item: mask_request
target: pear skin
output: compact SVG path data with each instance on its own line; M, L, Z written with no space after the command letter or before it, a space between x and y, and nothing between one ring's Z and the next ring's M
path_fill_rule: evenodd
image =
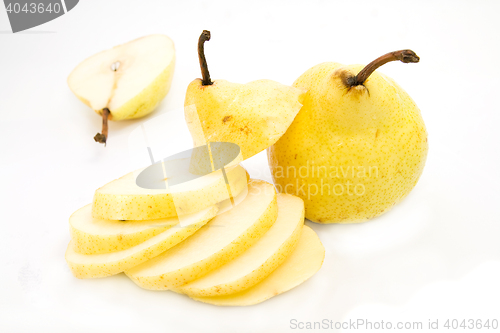
M196 79L189 85L186 93L185 104L186 110L196 110L197 115L186 111L185 115L195 146L199 146L209 142L232 142L239 145L244 159L251 157L275 143L287 129L301 108L304 91L269 80L259 80L244 84L232 83L225 80L215 80L212 85L204 86L201 79ZM202 130L196 130L201 126Z
M409 95L389 77L374 71L362 84L351 86L347 83L365 67L361 65L344 66L337 63L323 63L313 67L300 76L293 85L308 90L301 110L283 136L268 151L268 161L277 190L301 197L305 203L306 218L319 223L342 223L361 222L383 214L404 198L414 187L423 171L428 151L427 132L419 109Z
M287 86L271 80L259 80L243 84L234 83L223 80L211 81L204 52L204 42L210 40L210 32L205 30L200 36L198 44L198 51L203 79L194 79L187 88L185 100L185 119L194 142L194 146L200 146L212 142L231 142L237 144L240 148L244 160L264 150L276 142L285 132L301 108L305 91L299 88Z

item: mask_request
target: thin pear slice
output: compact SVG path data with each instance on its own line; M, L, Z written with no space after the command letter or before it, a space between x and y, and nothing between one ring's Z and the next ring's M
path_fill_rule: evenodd
M152 220L130 220L126 221L110 220L105 220L92 217L92 205L90 204L81 208L72 214L69 220L70 226L70 232L75 252L83 254L97 254L121 251L141 243L179 223L179 219L176 217ZM219 214L232 208L233 204L236 204L245 198L246 193L241 193L236 197L232 199L227 199L217 204ZM190 224L192 219L191 215L187 215L185 222L183 216L181 225Z
M172 40L167 36L157 34L143 37L98 53L88 58L78 65L68 77L68 84L73 93L82 101L100 115L105 107L110 110L110 119L118 120L142 117L153 110L156 106L166 95L170 87L174 69L175 59L175 49Z
M286 194L278 194L277 200L278 206L278 218L271 228L251 247L238 257L218 269L213 271L202 277L180 287L175 290L189 295L201 297L233 294L249 288L261 281L274 271L294 250L300 237L304 221L304 205L303 200L295 196Z
M130 221L106 220L92 217L92 205L90 204L81 208L72 214L69 220L70 226L70 232L75 252L88 255L121 251L139 244L157 235L175 225L179 223L178 217L174 217L154 220Z
M164 290L174 288L192 281L225 264L242 253L255 243L275 222L278 214L276 193L273 185L263 181L255 180L250 180L248 187L248 193L244 200L233 208L217 216L203 228L180 244L159 256L143 264L125 272L132 280L142 288L156 290Z
M190 297L196 300L202 302L220 306L246 306L259 303L285 292L299 285L311 277L321 268L324 258L325 250L321 242L315 232L307 226L304 226L302 233L296 248L288 258L273 272L266 278L256 285L239 293L230 295L211 297Z
M140 187L136 184L136 178L139 172L133 172L111 182L96 190L94 195L92 211L94 217L109 220L150 220L176 216L179 209L183 209L183 214L191 214L229 198L227 185L229 186L234 197L246 188L247 180L247 174L244 168L239 165L225 169L229 185L226 184L222 171L220 170L176 186L176 191L172 192L168 189L148 189Z
M101 254L87 255L78 253L73 250L74 246L71 240L66 252L66 261L74 276L82 279L104 277L120 273L144 262L158 255L176 245L193 234L212 219L216 215L218 210L216 206L212 206L202 211L185 218L191 220L189 224L184 226L176 225L136 246L121 251Z

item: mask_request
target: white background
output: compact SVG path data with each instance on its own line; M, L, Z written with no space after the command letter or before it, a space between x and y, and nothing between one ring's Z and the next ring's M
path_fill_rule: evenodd
M291 318L303 322L327 319L335 321L364 318L376 321L421 321L453 319L500 319L500 254L499 97L500 1L386 1L382 2L288 1L109 1L85 0L63 17L20 34L11 34L5 10L0 9L0 165L1 171L0 202L0 331L7 332L271 332L299 331L290 329ZM91 201L95 189L133 169L128 148L128 136L143 120L111 123L108 147L94 143L92 138L100 129L101 119L73 96L65 80L75 65L94 53L150 33L165 33L176 43L177 61L172 89L157 111L146 119L165 113L174 119L164 130L172 137L186 137L187 130L182 120L183 95L189 82L200 75L196 50L197 38L203 29L212 30L212 40L205 46L212 79L222 78L242 83L266 77L289 85L309 67L324 61L365 64L388 51L411 47L421 58L420 64L390 63L379 70L395 79L420 106L429 134L430 151L424 173L414 191L389 213L361 225L319 225L308 222L318 233L327 251L323 268L307 282L293 290L256 306L244 308L220 308L199 303L173 293L141 290L123 275L102 279L78 280L72 276L63 258L69 238L68 218L72 212ZM244 162L253 177L271 180L264 152ZM165 142L174 152L190 146L189 137Z

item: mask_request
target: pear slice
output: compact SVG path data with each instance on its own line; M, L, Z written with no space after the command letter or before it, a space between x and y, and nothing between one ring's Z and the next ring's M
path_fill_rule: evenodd
M88 255L75 252L72 240L69 244L66 253L66 260L74 276L82 279L104 277L120 273L144 262L151 258L155 257L186 239L202 227L216 215L218 210L216 206L212 206L202 211L189 216L190 223L185 226L176 225L161 233L135 246L122 251L100 254Z
M251 247L238 257L218 269L213 271L202 277L180 287L175 290L192 296L205 297L232 294L242 291L258 283L270 274L286 259L295 248L300 237L304 221L304 205L303 200L295 196L284 194L278 194L277 200L278 206L278 218L272 227Z
M142 288L156 290L164 290L174 288L196 279L232 260L251 246L271 227L276 220L278 213L276 194L274 186L264 181L250 180L248 187L248 193L244 200L230 210L217 216L211 221L206 226L177 246L149 261L125 272L132 280Z
M121 251L139 244L163 232L173 226L179 223L178 217L153 220L133 221L128 221L106 220L92 217L92 205L90 204L81 208L72 214L69 220L70 226L70 232L75 252L88 255Z
M299 285L311 277L321 268L325 254L325 250L321 242L315 232L307 226L303 226L303 230L296 248L286 260L274 271L266 278L259 283L252 287L239 293L224 296L206 297L190 297L193 299L202 302L220 306L246 306L256 304L285 292Z
M78 65L70 74L67 81L70 88L75 95L97 113L104 116L109 110L109 120L121 120L141 117L151 112L166 95L170 88L175 62L175 49L172 40L167 36L157 34L143 37L98 53L88 58Z
M245 169L238 165L226 169L228 184L226 184L222 171L218 170L209 174L176 186L176 191L172 192L168 189L148 189L140 187L136 184L137 172L130 173L103 186L95 191L93 202L92 211L94 218L112 220L151 220L177 216L179 211L182 215L196 212L229 198L228 187L230 187L232 196L236 196L246 188L248 177Z
M223 80L211 81L204 53L204 42L210 39L210 32L204 30L199 39L198 50L203 79L194 79L187 88L185 99L185 118L195 146L203 145L207 142L231 142L240 146L244 160L264 150L275 143L286 131L301 108L306 90L285 85L269 80L259 80L244 84L234 83Z

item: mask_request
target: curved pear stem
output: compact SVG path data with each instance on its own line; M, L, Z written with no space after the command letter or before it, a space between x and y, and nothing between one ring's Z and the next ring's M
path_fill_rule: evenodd
M210 76L207 63L204 52L204 45L205 41L209 41L211 37L210 31L205 30L204 29L199 38L198 45L198 53L201 71L202 73L202 85L204 86L208 85L212 85L213 83L210 78Z
M357 75L350 80L349 84L352 86L360 85L364 83L366 80L376 69L385 64L392 61L400 61L404 63L418 63L420 59L413 51L409 50L401 50L388 53L376 59L363 68Z
M104 144L106 147L106 142L108 134L108 119L110 112L109 108L104 108L102 111L102 133L98 133L93 137L96 142Z

